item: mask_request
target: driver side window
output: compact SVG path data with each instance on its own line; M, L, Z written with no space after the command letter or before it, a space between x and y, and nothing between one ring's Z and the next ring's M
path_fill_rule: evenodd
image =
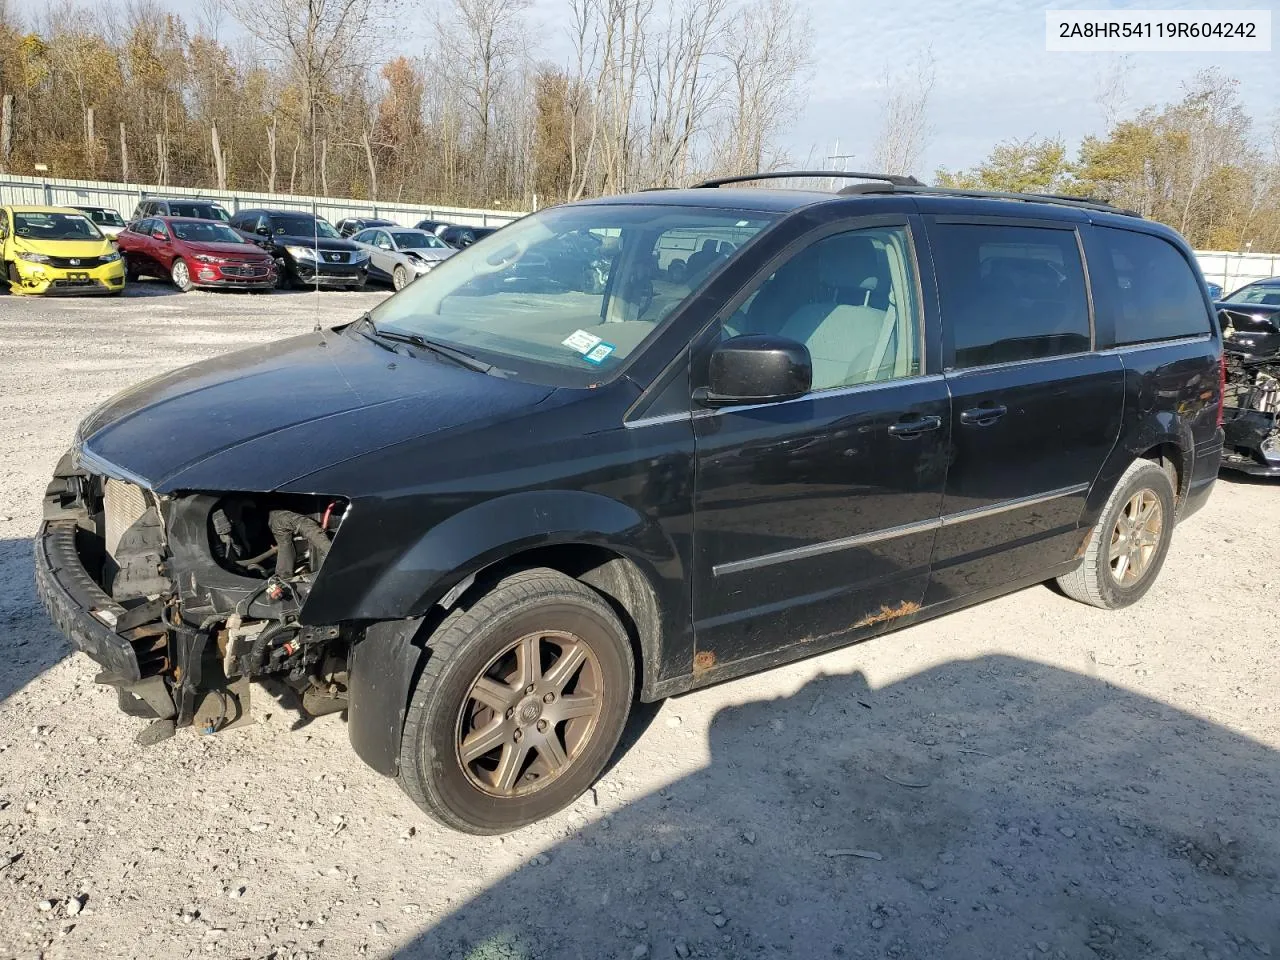
M771 334L804 343L814 364L812 390L828 390L917 375L920 371L921 329L909 232L904 225L852 230L826 237L801 250L769 276L724 326L723 335Z

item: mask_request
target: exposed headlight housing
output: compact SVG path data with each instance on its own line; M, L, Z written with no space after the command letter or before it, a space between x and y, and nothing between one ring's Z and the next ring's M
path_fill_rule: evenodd
M121 260L121 254L117 251L113 251L102 256L101 261L105 263L115 262Z
M357 262L361 262L369 258L369 254L367 251L357 248L351 255L351 262L355 263Z
M302 246L286 246L285 248L295 259L304 260L311 260L313 261L317 259L317 252L314 248Z
M1268 461L1274 463L1280 463L1280 433L1274 433L1260 443L1260 450L1264 458Z
M48 263L52 258L48 255L34 252L20 251L17 254L19 260L36 263Z

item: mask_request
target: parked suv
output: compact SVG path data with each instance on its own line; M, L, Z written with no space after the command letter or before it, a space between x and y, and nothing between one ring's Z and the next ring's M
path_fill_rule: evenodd
M272 677L293 686L309 712L346 711L354 750L444 824L475 833L505 832L561 809L593 783L615 749L635 696L647 702L861 640L1045 580L1099 608L1123 608L1148 592L1165 559L1175 524L1207 502L1221 458L1221 340L1192 251L1173 230L1102 205L1026 195L973 195L922 186L910 178L865 176L850 194L723 187L731 181L558 206L526 217L444 263L356 320L170 373L110 400L83 421L47 492L36 552L38 588L55 622L102 666L128 711L156 718L142 736L155 740L186 724L216 732L245 714L249 678ZM605 286L504 284L526 258L580 248L585 272L598 248L562 240L586 232L608 239L613 253ZM704 272L687 269L689 257L708 243L732 251Z
M180 198L148 197L139 202L130 218L131 222L150 217L175 217L216 220L226 223L230 221L231 217L224 207L215 201L198 198Z
M328 222L309 213L284 210L257 209L238 212L231 224L243 236L269 252L275 258L279 285L299 288L326 286L357 290L363 288L368 275L369 255L359 245L341 237Z

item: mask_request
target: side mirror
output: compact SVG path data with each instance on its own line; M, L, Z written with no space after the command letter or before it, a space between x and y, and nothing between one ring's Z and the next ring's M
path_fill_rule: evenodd
M155 230L157 231L153 231L152 236L154 239L163 240L167 239L167 238L164 232L159 230Z
M377 244L380 249L389 251L392 249L391 244L384 242Z
M709 386L695 391L695 400L710 405L723 405L770 402L796 398L809 392L812 384L812 361L807 347L797 341L770 335L744 335L729 339L715 348L709 360Z

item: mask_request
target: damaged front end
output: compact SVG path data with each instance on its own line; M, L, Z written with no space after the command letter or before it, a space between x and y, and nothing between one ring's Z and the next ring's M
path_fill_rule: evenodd
M1222 468L1256 476L1280 477L1280 314L1262 314L1242 309L1222 308L1219 315L1222 322L1225 351L1224 414L1223 427L1225 436Z
M79 462L69 453L61 462L45 495L43 523L35 544L37 588L51 617L75 645L104 667L96 681L116 687L124 712L155 720L138 738L151 743L192 724L211 734L249 718L249 679L277 679L295 693L303 710L312 716L346 708L347 654L352 639L342 627L302 624L300 614L348 509L345 499L319 496L264 493L194 493L163 496L132 480Z

